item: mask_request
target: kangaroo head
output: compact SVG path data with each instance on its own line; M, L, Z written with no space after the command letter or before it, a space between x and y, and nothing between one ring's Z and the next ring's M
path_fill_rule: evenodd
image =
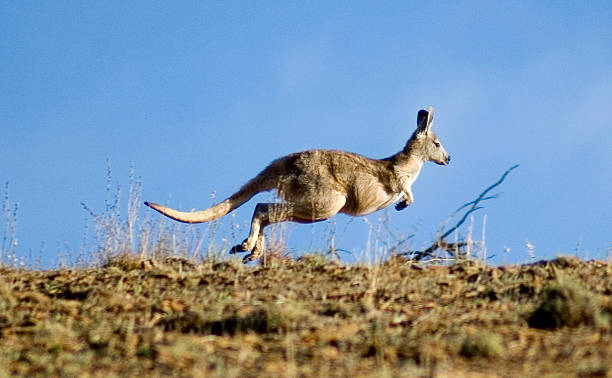
M437 136L431 129L433 121L433 107L429 106L428 110L419 110L417 117L417 128L409 143L411 153L418 156L424 161L432 161L441 165L447 165L450 161L450 156L445 150Z

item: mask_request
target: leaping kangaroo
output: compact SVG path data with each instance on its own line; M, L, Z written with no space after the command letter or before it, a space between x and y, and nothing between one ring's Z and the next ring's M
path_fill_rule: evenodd
M431 130L434 112L431 105L428 110L418 110L416 130L401 151L385 159L370 159L357 154L334 150L308 150L287 155L276 160L227 199L212 207L200 211L184 212L146 201L146 205L175 220L187 223L201 223L216 219L237 208L261 191L275 190L284 201L279 203L258 203L255 208L249 236L243 243L233 247L230 253L252 252L242 260L246 262L259 258L265 249L263 229L270 224L287 221L310 223L328 219L339 212L354 216L363 216L384 208L397 201L396 210L402 210L414 201L411 187L417 178L424 162L431 161L446 166L450 161L450 156L445 150L437 136Z

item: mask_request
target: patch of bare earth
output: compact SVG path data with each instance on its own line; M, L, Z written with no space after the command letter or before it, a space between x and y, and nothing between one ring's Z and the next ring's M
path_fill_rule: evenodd
M307 257L299 261L275 260L258 267L246 267L234 262L197 264L179 259L159 261L120 258L102 268L78 270L34 271L0 268L0 375L80 375L107 376L144 374L149 375L248 377L253 376L505 376L553 374L588 376L612 375L612 268L606 263L565 258L523 266L487 267L471 260L448 266L416 266L397 259L373 267L333 265L317 257Z

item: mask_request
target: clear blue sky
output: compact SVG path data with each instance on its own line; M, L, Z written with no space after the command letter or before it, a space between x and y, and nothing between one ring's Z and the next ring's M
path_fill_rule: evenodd
M582 257L604 257L612 241L612 6L609 1L568 2L564 1L510 2L473 1L380 3L355 1L289 2L1 2L0 6L0 182L10 182L10 200L18 203L18 254L40 256L43 265L56 264L59 254L77 251L90 218L79 203L84 201L96 212L104 209L107 158L111 161L114 178L126 188L130 163L144 182L143 199L186 209L210 206L210 193L216 191L218 199L229 195L273 159L294 151L315 148L343 149L379 159L399 151L414 129L417 110L432 104L436 110L434 128L454 159L447 168L428 163L414 186L415 203L404 212L389 211L391 228L408 234L418 225L416 247L432 240L439 223L458 206L472 199L516 162L522 164L500 188L502 195L475 216L475 233L480 237L482 217L486 214L486 240L489 252L499 255L508 246L507 261L522 262L529 258L524 245L529 239L538 258L551 258L561 252L572 253L578 248ZM336 247L356 251L368 244L368 225L362 220L339 216L336 227ZM295 250L326 247L328 224L290 226L288 244ZM247 226L256 200L236 210L236 222ZM380 213L367 217L371 224L379 221ZM244 226L237 237L246 237Z

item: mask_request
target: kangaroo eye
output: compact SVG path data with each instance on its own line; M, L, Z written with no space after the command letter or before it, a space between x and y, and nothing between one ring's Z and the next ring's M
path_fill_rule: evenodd
M441 145L439 141L435 141L433 142L436 147L439 148Z

